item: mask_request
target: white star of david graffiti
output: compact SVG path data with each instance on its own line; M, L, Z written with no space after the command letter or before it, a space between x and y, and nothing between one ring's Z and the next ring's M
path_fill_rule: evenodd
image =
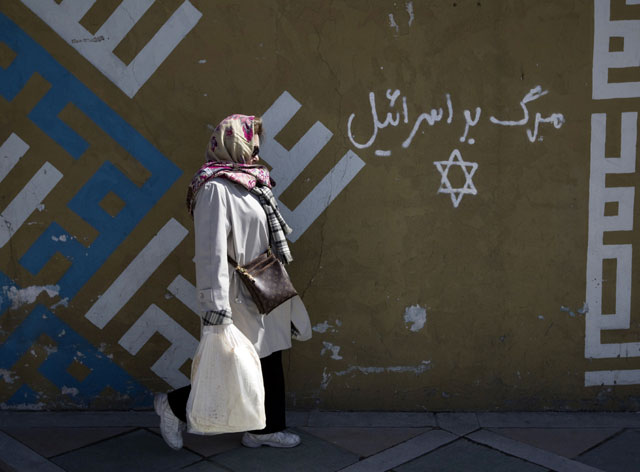
M450 194L454 208L457 208L462 198L465 194L476 195L477 191L473 183L472 178L478 167L478 163L472 162L465 162L462 158L460 151L455 148L447 161L436 161L434 163L441 175L441 184L438 193ZM453 188L448 177L448 171L451 166L458 166L463 170L465 177L465 185L461 188Z

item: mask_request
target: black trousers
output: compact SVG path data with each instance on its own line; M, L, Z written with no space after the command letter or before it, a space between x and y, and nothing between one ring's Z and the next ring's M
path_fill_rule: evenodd
M260 359L261 363L265 393L265 402L266 426L263 430L251 431L252 433L261 434L267 434L282 431L286 428L285 409L285 395L284 374L282 364L282 351L277 351L264 358ZM168 401L172 411L181 421L186 422L186 408L191 388L190 385L172 391L168 393Z

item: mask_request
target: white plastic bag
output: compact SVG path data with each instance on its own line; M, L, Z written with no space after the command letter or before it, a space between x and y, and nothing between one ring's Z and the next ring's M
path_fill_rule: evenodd
M260 361L253 344L232 324L205 327L200 342L192 363L191 376L191 390L187 405L187 431L196 434L214 434L264 429L266 422L264 403L264 389Z

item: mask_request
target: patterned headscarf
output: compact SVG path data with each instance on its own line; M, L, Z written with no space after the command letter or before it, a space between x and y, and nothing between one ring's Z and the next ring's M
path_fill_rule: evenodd
M281 214L271 190L275 183L270 177L269 172L265 166L244 164L253 154L254 148L258 141L254 128L255 122L255 117L235 114L224 119L215 129L211 137L206 153L207 162L197 171L189 185L186 204L189 212L193 217L197 193L206 182L213 178L224 178L242 186L257 196L262 207L266 214L270 232L270 244L273 251L283 263L289 263L293 260L285 236L293 231L287 224Z
M235 114L224 119L214 130L211 136L206 152L206 157L207 161L227 162L234 162L240 164L244 164L249 160L253 153L254 148L257 144L257 135L254 128L255 124L255 116L251 116Z

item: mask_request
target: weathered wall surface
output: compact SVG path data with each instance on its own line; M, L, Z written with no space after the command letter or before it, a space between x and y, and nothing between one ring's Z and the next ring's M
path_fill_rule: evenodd
M640 325L637 259L640 237L635 224L640 86L640 4L638 0L417 1L291 1L13 0L0 4L0 402L3 408L145 408L151 405L151 393L185 385L200 329L194 295L193 227L184 207L185 188L200 164L211 127L230 113L264 114L267 135L261 154L279 184L276 192L286 218L293 225L291 274L311 314L315 338L294 348L285 359L291 408L408 410L637 409L640 396Z

